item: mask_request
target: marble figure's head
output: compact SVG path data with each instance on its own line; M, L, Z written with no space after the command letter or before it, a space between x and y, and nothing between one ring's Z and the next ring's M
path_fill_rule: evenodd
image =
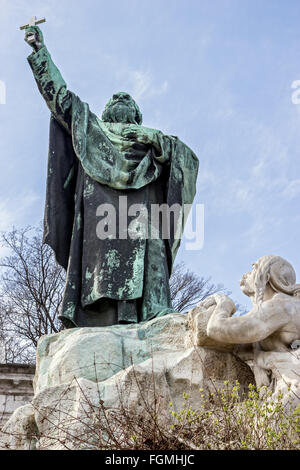
M254 298L254 303L259 304L263 302L265 291L267 284L276 292L296 296L300 296L300 284L296 284L296 274L291 264L281 257L273 255L267 255L258 259L258 261L252 265L252 271L243 275L242 279L240 281L241 290L248 296Z

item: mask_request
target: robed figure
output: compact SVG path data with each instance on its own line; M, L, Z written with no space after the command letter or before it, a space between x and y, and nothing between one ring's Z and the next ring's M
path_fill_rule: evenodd
M116 93L107 104L101 120L89 110L89 106L68 90L44 43L41 31L37 26L27 28L25 38L34 34L34 41L29 41L34 50L28 59L39 89L51 112L46 204L45 209L44 241L51 246L54 251L57 262L66 269L66 283L60 318L65 327L104 326L122 323L136 323L173 312L170 296L169 279L183 229L183 220L175 227L171 227L167 239L159 229L154 237L150 236L147 225L150 221L141 217L137 222L127 209L142 206L150 213L152 205L187 205L193 203L198 169L198 160L194 153L176 137L163 135L160 131L142 126L142 116L136 102L126 93ZM105 226L116 221L115 234L108 231L105 237Z

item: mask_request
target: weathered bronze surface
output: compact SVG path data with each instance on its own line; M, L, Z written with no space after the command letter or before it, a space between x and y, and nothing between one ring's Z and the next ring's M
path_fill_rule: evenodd
M141 322L173 311L170 298L169 281L172 265L178 249L183 228L182 222L179 239L172 236L165 240L160 233L156 238L141 236L133 238L129 235L131 218L123 205L143 204L150 213L152 204L191 204L194 198L198 166L198 160L194 153L176 137L165 135L160 131L142 126L142 114L132 97L125 92L116 93L106 105L101 121L74 93L69 91L59 71L53 62L44 42L42 32L38 26L26 27L26 35L36 40L30 43L34 50L28 59L39 89L51 112L50 134L44 240L53 248L57 260L67 271L66 285L60 318L66 327L103 326L120 323ZM97 215L98 206L105 204L115 209L117 237L98 238L97 229L100 219ZM123 229L122 219L128 229Z

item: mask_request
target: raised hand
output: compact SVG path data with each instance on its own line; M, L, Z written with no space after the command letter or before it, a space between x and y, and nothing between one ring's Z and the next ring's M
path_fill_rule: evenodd
M30 26L25 29L25 36L24 40L37 52L44 44L43 34L41 30L38 26Z
M214 294L213 296L216 302L217 308L224 310L230 315L233 315L236 311L236 307L234 303L226 294L222 293L216 293L218 294Z

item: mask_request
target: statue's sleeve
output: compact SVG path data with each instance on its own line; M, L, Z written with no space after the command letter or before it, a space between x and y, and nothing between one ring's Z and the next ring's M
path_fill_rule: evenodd
M62 76L52 59L45 45L38 51L33 53L27 58L32 70L40 92L44 98L51 112L54 116L64 127L70 134L71 130L71 115L72 97Z

